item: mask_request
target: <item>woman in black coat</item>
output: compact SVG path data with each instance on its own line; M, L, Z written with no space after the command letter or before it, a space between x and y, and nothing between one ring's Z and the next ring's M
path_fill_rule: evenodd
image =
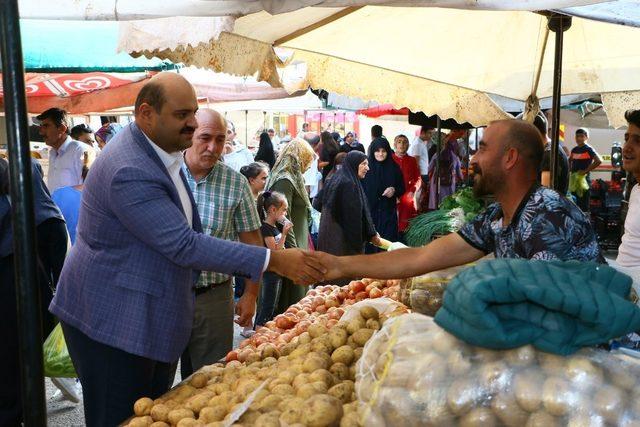
M397 201L405 191L402 172L392 157L393 152L388 141L383 137L378 137L370 144L368 157L370 170L363 181L363 185L367 198L372 218L376 229L382 238L394 242L399 239L398 230ZM377 248L367 246L367 253L379 252Z
M268 164L270 169L272 169L276 161L276 158L274 149L273 144L267 132L262 132L260 136L259 147L258 151L255 157L255 162L261 161Z
M321 211L321 217L318 238L318 250L338 256L355 255L364 253L366 243L371 242L379 245L379 236L376 230L368 208L366 195L361 185L361 181L369 171L367 155L358 151L352 151L346 155L338 170L330 176L320 194L314 200L314 209ZM345 284L350 281L346 279Z

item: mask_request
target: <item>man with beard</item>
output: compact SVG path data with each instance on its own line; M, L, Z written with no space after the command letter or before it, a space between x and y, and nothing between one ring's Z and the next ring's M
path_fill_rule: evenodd
M588 219L577 206L555 191L539 185L537 180L544 149L544 143L538 130L531 124L517 120L503 120L494 122L486 129L478 151L471 162L475 170L474 193L478 196L493 194L497 201L468 223L457 233L452 233L421 248L411 248L373 255L336 258L325 254L317 254L325 266L329 267L328 280L345 277L357 277L398 278L418 276L433 271L465 264L476 260L492 252L498 258L516 258L550 260L571 260L604 262L595 234Z

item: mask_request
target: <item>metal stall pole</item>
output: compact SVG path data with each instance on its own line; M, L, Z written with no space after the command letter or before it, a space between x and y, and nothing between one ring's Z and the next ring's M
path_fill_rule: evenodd
M555 47L554 68L552 109L553 113L552 122L552 135L550 173L551 187L557 191L559 183L556 177L556 172L559 167L559 142L560 120L561 89L562 77L563 37L565 31L567 31L571 26L572 21L570 17L560 14L553 14L548 17L548 26L549 30L555 33Z
M442 131L441 124L441 120L439 116L435 116L437 117L437 150L436 155L439 157L436 163L435 176L435 185L436 183L435 193L436 209L440 208L439 207L440 178L439 174L441 155L440 157L441 149L441 129Z
M470 181L470 132L471 131L467 130L465 135L466 161L466 166L467 176L466 178L467 182L467 186L469 185Z
M245 148L248 148L248 110L245 110Z
M46 414L42 347L41 304L39 297L36 269L36 241L30 153L22 51L21 44L18 5L17 0L0 0L0 48L3 67L2 73L10 170L14 256L15 278L21 377L21 393L24 425L28 427L46 426Z

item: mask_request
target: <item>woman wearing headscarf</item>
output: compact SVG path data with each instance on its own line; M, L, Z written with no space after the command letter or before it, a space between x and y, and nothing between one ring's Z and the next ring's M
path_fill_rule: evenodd
M366 155L358 151L353 151L347 154L339 169L327 181L321 195L314 200L314 208L322 212L318 240L318 250L338 256L362 254L365 249L365 244L370 241L379 245L379 238L368 208L367 197L361 185L361 180L366 176L369 169L369 162Z
M276 158L274 149L273 144L267 132L262 132L260 135L259 148L257 153L255 157L255 161L258 162L260 161L268 164L269 168L273 168L276 161Z
M392 242L398 241L398 228L397 201L405 192L403 175L399 167L392 158L393 152L388 141L383 137L378 137L370 144L368 159L370 169L363 181L363 185L369 206L374 225L381 237ZM379 250L367 245L367 253L373 253Z
M463 179L460 159L456 153L457 147L457 141L452 135L448 138L441 151L432 158L429 165L430 185L429 201L428 208L432 210L438 209L440 202L446 197L454 193L456 189L457 181ZM438 190L436 190L438 182L439 184Z
M276 191L285 195L288 203L289 218L293 224L293 228L287 235L287 247L295 247L303 249L309 249L309 226L311 219L311 203L306 189L303 175L314 162L315 154L311 145L302 139L294 138L282 150L272 170L266 186L271 192ZM306 294L306 287L296 285L285 279L283 283L279 299L277 313L284 312L289 306L298 302Z

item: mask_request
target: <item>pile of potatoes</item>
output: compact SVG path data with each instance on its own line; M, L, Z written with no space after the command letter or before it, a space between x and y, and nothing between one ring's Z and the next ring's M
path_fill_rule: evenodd
M233 426L255 426L262 427L299 426L322 427L328 426L353 427L358 426L358 415L355 391L356 362L361 358L364 346L381 326L381 321L378 311L371 307L362 307L356 316L347 322L340 322L330 329L322 324L313 324L299 336L296 344L290 343L279 350L272 346L265 346L261 353L244 362L232 361L225 365L217 364L206 367L192 376L187 383L182 384L155 401L144 397L134 404L135 417L129 422L128 427L148 426L157 427L177 426L181 427L202 426L217 427L233 423L232 415L239 410L242 414ZM243 407L249 405L243 413Z
M436 271L424 275L406 279L400 281L398 296L399 301L408 306L412 311L434 317L436 313L442 306L445 290L449 284L458 273L468 268L470 264Z
M413 313L392 320L368 343L363 356L358 364L357 393L361 406L363 423L367 426L457 426L465 427L518 426L536 427L573 426L640 426L640 365L621 359L601 350L585 349L572 356L564 357L538 351L531 346L504 351L496 351L468 345L449 334L424 315Z

